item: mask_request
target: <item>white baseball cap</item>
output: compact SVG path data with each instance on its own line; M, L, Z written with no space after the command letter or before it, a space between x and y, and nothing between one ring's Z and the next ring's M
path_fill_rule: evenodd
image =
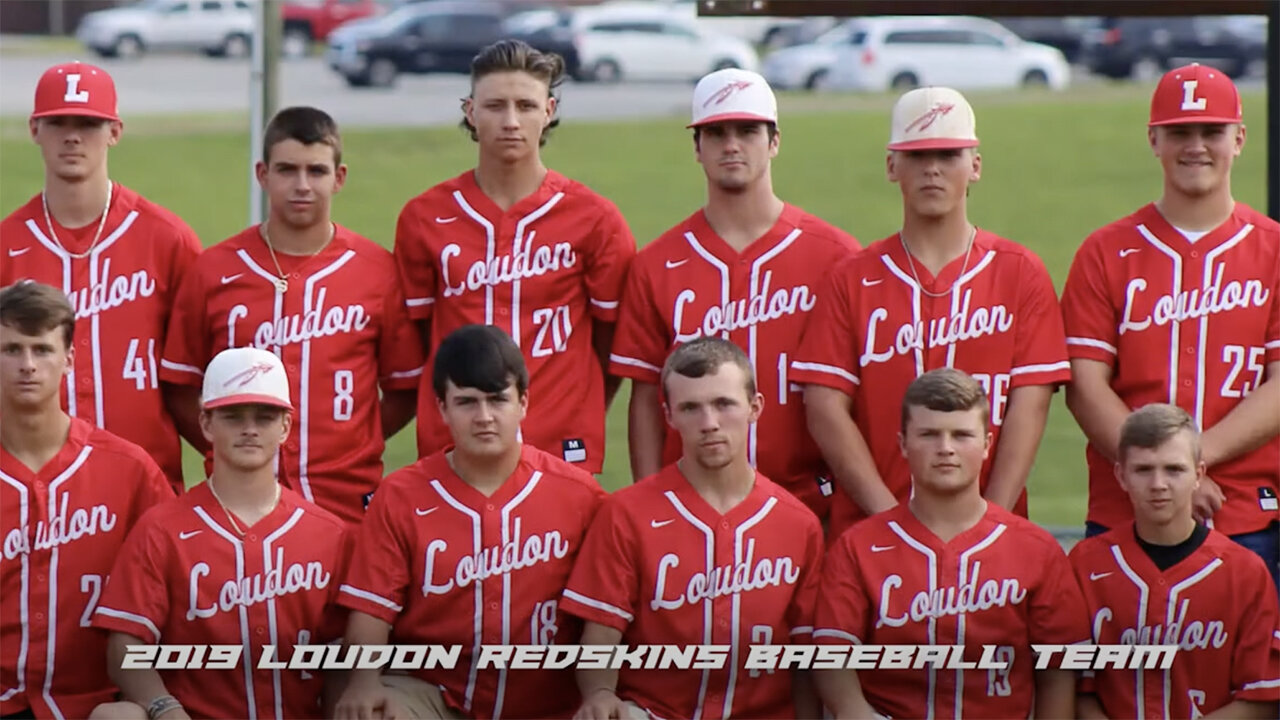
M954 89L943 87L924 87L909 91L899 98L892 111L891 137L888 146L888 150L931 150L976 147L979 143L976 134L976 119L972 108L963 95Z
M237 404L264 404L292 410L288 378L280 359L274 354L265 350L248 347L226 349L217 354L209 364L205 372L201 402L205 410Z
M759 121L777 123L777 101L767 81L757 73L735 68L714 71L700 79L694 90L692 102L692 122L686 126L690 128L712 123L728 121Z

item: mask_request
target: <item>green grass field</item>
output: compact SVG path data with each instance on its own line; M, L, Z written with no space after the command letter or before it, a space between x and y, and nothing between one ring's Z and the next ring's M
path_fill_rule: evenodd
M1146 89L1103 86L1059 95L974 95L985 177L971 191L970 216L978 225L1023 243L1041 256L1060 288L1077 245L1088 232L1159 196L1159 168L1145 143ZM818 97L794 95L782 97L782 147L773 169L776 191L783 198L850 231L865 244L895 232L901 220L899 191L883 177L890 97ZM237 116L129 119L123 143L111 152L112 177L179 213L209 245L241 230L246 223L249 164L246 119ZM694 211L704 200L704 183L682 118L605 124L567 123L558 129L544 153L548 165L593 187L618 204L642 244ZM336 201L335 220L390 247L397 215L404 202L429 186L472 167L476 149L457 128L345 131L345 159L350 167L347 186ZM1032 518L1046 525L1079 526L1083 521L1086 493L1083 439L1058 395L1030 485ZM25 136L25 123L9 119L0 124L0 210L11 211L41 189L42 171L38 152ZM1235 194L1240 200L1265 210L1265 109L1261 93L1245 95L1246 121L1256 128L1235 171ZM626 386L609 415L609 445L603 484L611 489L627 481ZM388 472L415 459L411 426L390 441L386 457ZM188 478L199 477L199 466L188 456Z

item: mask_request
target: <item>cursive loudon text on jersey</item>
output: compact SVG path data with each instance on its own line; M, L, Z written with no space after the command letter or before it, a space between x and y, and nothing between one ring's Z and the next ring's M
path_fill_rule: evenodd
M1182 650L1207 649L1211 647L1217 649L1226 646L1229 635L1222 620L1203 621L1198 619L1187 622L1189 599L1183 598L1178 604L1177 616L1166 625L1162 623L1151 626L1141 623L1136 627L1125 627L1117 629L1107 627L1114 619L1113 611L1107 606L1100 607L1093 617L1093 634L1096 642L1102 643L1106 642L1124 645L1176 645Z
M890 574L882 582L876 626L903 627L908 621L918 623L953 615L962 615L1020 604L1027 598L1027 591L1016 578L1004 578L998 582L994 579L980 580L981 562L974 561L972 574L964 584L917 592L906 603L906 608L897 615L892 614L895 608L902 608L903 602L900 594L894 592L903 586L903 577L897 574Z
M1212 282L1206 286L1156 296L1152 301L1143 296L1148 284L1144 278L1133 278L1126 286L1122 319L1118 330L1119 334L1142 331L1152 326L1161 327L1170 323L1197 319L1242 308L1266 306L1270 298L1270 292L1261 281L1253 279L1244 281L1232 280L1224 284L1222 280L1224 265L1218 264ZM1138 307L1147 307L1149 302L1149 309L1139 315Z
M800 284L790 288L779 288L771 293L772 271L765 271L760 289L748 297L727 301L721 305L708 307L699 324L690 332L684 332L686 310L697 302L697 293L691 289L683 289L675 299L672 322L676 343L682 343L701 337L744 329L771 321L811 311L816 303L816 296L807 285Z
M424 596L445 594L455 589L462 589L475 582L481 582L489 577L506 574L544 563L566 558L569 554L570 544L557 529L524 537L522 531L522 520L518 517L513 520L513 533L510 539L502 544L483 547L473 554L463 556L457 560L452 573L437 579L437 555L447 552L449 545L446 540L437 538L428 543L425 553L425 561L422 590Z
M283 548L277 547L273 561L267 566L264 572L225 580L217 592L217 604L203 608L199 607L200 579L210 575L211 569L209 563L198 562L192 567L189 577L189 607L186 616L188 622L197 618L210 618L221 612L230 612L239 607L247 607L295 593L326 588L330 583L331 575L320 561L285 565Z
M89 317L143 298L154 296L156 285L155 281L144 268L127 275L111 275L111 258L103 260L99 280L84 288L68 291L68 298L74 310L75 321Z
M1015 315L1002 304L971 308L972 289L964 291L959 310L946 317L929 319L927 330L923 320L903 323L894 331L887 333L892 339L881 342L880 325L890 317L885 307L875 307L868 318L864 349L860 360L862 365L887 362L897 355L906 355L915 351L952 345L965 341L1007 333L1012 327Z
M691 574L684 589L676 588L677 594L669 598L667 589L669 573L680 566L680 556L674 553L665 553L659 561L651 606L651 610L676 610L688 603L692 605L719 597L748 592L761 589L795 584L799 578L800 570L790 557L784 556L755 559L756 540L748 540L745 556L741 561L714 567L708 572L695 572Z
M318 290L315 306L308 312L287 314L273 321L265 321L259 324L254 332L252 343L254 347L261 349L304 342L321 338L362 331L368 327L372 318L361 303L344 306L326 307L327 287ZM249 316L249 308L241 303L233 307L228 314L228 323L233 337L237 321Z
M69 493L63 492L56 513L47 522L43 518L36 523L33 541L28 531L30 526L25 525L13 528L5 535L3 553L5 560L14 560L33 551L52 550L84 537L89 537L110 531L116 526L117 516L108 506L100 504L68 511Z
M439 255L444 297L448 298L482 290L487 287L511 283L518 280L533 278L574 267L577 263L577 256L571 243L561 242L533 247L536 231L532 231L526 237L522 246L517 246L513 253L493 256L473 262L462 277L451 273L450 260L461 255L461 247L455 243L446 244Z

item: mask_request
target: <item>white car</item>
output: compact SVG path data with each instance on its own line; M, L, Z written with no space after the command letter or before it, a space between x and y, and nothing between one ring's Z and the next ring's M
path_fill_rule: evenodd
M609 3L575 10L570 22L584 78L600 82L615 82L625 78L629 80L694 80L714 70L734 67L755 71L759 64L758 54L750 44L740 39L707 31L683 11L655 3Z
M698 0L659 0L682 10L690 17L696 18L697 24L708 31L732 36L754 44L770 47L775 47L784 39L786 30L790 27L798 26L804 22L804 18L750 15L738 16L698 16Z
M824 33L810 43L787 47L768 54L762 62L762 74L774 89L817 89L825 84L831 67L835 64L841 46L863 44L867 31L859 28L855 22L844 22Z
M1070 83L1070 68L1062 52L1050 46L1024 41L995 21L976 17L875 17L850 21L862 35L860 43L839 45L832 68L821 84L822 88L867 91L902 91L924 85L939 85L962 89L991 89L1036 86L1062 90Z
M90 49L104 57L136 57L148 50L170 49L197 50L216 56L243 57L250 53L254 21L249 0L143 0L132 5L87 13L81 20L76 31L76 38Z

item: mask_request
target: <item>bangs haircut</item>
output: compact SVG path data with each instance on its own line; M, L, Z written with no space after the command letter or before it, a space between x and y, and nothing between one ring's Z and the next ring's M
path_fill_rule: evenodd
M668 380L672 374L695 379L714 374L725 364L732 364L741 369L745 377L745 388L748 398L754 397L757 391L756 384L749 357L735 344L722 338L704 336L678 346L667 359L662 369L660 378L663 396L668 396Z
M330 146L333 150L335 168L341 164L342 150L342 143L337 124L330 115L319 109L307 106L296 106L280 110L271 120L264 131L263 144L263 162L269 165L272 148L277 144L292 139L304 145L324 144Z
M74 311L66 294L52 286L34 281L27 280L0 289L0 323L29 336L38 336L60 327L65 349L72 347L75 322Z
M437 348L432 369L432 384L437 398L444 402L448 382L459 388L474 388L486 393L499 393L514 384L518 396L525 396L528 388L528 372L520 349L506 332L494 326L474 324L461 327L448 335Z
M1200 433L1192 417L1183 409L1174 405L1163 403L1151 403L1131 413L1122 424L1118 446L1118 459L1123 463L1130 448L1154 450L1184 431L1190 434L1193 453L1195 461L1199 462L1201 458Z
M952 368L939 368L922 374L909 385L902 402L901 415L901 430L905 435L912 407L921 407L937 412L960 412L978 408L980 412L984 430L989 426L990 410L987 396L980 383L968 373Z

